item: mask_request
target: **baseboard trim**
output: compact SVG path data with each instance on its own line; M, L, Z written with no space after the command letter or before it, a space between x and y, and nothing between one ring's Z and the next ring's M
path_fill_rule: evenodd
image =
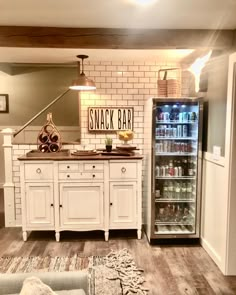
M201 245L206 251L216 264L224 275L224 270L222 268L222 260L221 258L209 243L210 242L207 242L204 238L200 238L200 243Z

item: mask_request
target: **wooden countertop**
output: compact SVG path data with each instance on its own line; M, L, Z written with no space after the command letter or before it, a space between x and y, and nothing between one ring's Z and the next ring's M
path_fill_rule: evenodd
M82 156L70 154L66 155L54 155L57 153L48 153L46 154L42 153L42 155L38 156L37 155L31 156L27 156L27 154L19 157L18 160L31 161L41 161L45 160L62 161L86 160L97 160L95 161L102 160L124 160L122 159L128 160L137 159L141 159L144 157L143 156L137 153L133 155L112 155L108 153L105 153L93 155L84 155Z

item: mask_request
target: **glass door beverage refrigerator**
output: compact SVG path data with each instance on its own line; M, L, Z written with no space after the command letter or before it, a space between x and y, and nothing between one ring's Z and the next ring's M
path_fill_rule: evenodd
M145 114L149 122L145 127L146 129L149 123L151 130L146 133L147 155L146 162L148 171L147 176L146 199L147 203L146 226L147 236L150 242L154 239L189 238L199 238L200 222L200 203L201 181L201 169L202 163L201 159L202 145L202 122L203 104L201 100L196 98L176 99L169 98L167 99L156 98L148 102L150 112L151 109L152 116Z

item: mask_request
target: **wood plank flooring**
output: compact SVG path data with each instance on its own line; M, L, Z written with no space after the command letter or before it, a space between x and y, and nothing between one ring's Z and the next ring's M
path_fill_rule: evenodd
M109 241L105 242L104 237L102 232L88 232L84 233L72 232L61 232L61 240L59 243L55 241L54 232L33 232L30 234L27 242L23 242L21 232L21 228L0 228L0 256L9 256L13 257L22 256L72 256L76 253L80 253L84 256L97 255L106 255L112 250L119 250L126 247L133 256L138 267L143 268L146 281L145 286L150 289L149 295L171 295L194 294L207 295L216 294L231 295L236 294L236 277L227 277L223 275L204 249L199 246L187 245L183 246L149 245L145 235L139 240L136 239L136 231L111 231Z

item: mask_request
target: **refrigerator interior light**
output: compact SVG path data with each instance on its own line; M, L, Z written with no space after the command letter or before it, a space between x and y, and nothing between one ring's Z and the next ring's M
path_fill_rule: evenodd
M168 106L170 105L165 105L166 108L170 107Z
M183 108L184 108L187 106L185 105L180 106Z
M173 105L173 108L177 108L178 106L177 105Z

